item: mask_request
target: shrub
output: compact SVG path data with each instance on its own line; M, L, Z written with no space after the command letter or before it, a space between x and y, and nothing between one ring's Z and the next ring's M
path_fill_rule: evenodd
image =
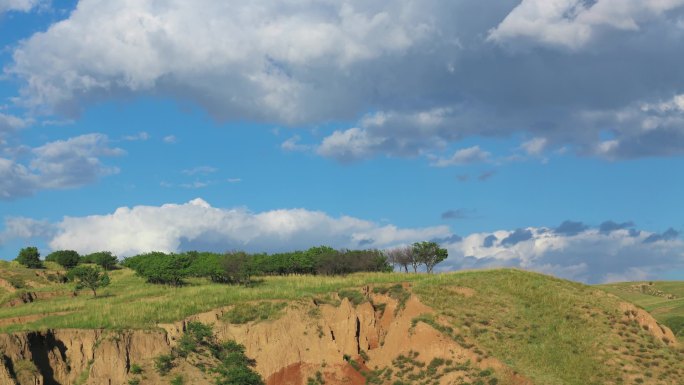
M15 260L19 263L29 268L42 268L43 266L42 262L40 259L40 253L36 247L28 247L21 249L18 255Z
M200 347L209 347L214 337L210 326L197 322L189 322L186 327L186 331L185 332L179 341L178 348L178 354L183 357L184 357L193 352L197 352Z
M143 371L141 367L137 364L132 364L130 367L130 373L135 374L141 374Z
M51 253L45 258L46 261L55 262L61 265L66 269L70 269L74 267L79 264L80 260L80 256L76 251L72 250L59 250Z
M81 257L81 263L91 263L96 264L100 266L106 270L112 270L116 265L118 261L117 257L108 251L102 251L98 252L92 253L85 256Z
M174 364L174 357L170 354L165 354L167 355L162 354L154 358L154 365L157 372L162 375L166 375L173 368Z
M182 375L177 375L171 380L170 384L173 385L184 385L185 383L184 379Z
M23 278L18 276L9 276L5 279L16 289L21 289L26 288L26 284Z

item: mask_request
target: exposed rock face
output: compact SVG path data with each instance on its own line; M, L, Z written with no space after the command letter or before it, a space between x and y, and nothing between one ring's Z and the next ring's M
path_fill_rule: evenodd
M107 333L97 330L51 330L44 332L17 333L0 335L0 352L2 360L0 367L0 383L14 385L72 385L82 376L89 379L85 384L125 384L127 375L131 362L145 362L156 355L171 351L163 332L153 332L133 331L118 333ZM21 375L16 368L24 363L31 363L35 365L34 380Z
M424 322L416 322L417 317L435 313L413 296L401 303L388 295L372 294L370 288L363 290L368 301L355 306L346 298L337 306L309 301L292 302L278 319L235 326L221 320L229 307L193 316L181 322L162 325L155 331L56 330L0 335L0 385L127 385L136 375L130 371L134 365L142 368L145 385L167 385L173 375L182 374L187 384L200 385L213 384L211 375L187 361L178 362L170 374L162 377L155 371L153 358L170 353L182 335L188 321L198 321L213 325L218 340L232 339L245 346L247 356L256 360L256 369L269 385L305 385L310 377L321 376L328 385L340 384L359 385L367 383L361 372L364 368L390 367L397 357L416 355L425 363L435 359L443 359L459 363L473 363L477 369L493 369L510 383L523 385L532 383L493 358L481 355L467 343L460 343ZM626 303L623 308L625 316L635 321L665 343L676 343L672 332L661 326L647 313ZM455 370L437 379L440 384L454 383L463 374ZM462 290L457 295L471 294Z

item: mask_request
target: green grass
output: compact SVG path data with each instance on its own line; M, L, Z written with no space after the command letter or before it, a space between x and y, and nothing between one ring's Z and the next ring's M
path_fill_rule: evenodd
M598 287L629 302L636 304L649 312L660 322L668 326L679 338L684 338L684 281L657 281L653 282L631 282L600 285ZM667 294L672 294L675 298L669 300L666 296L652 295L658 291ZM637 287L645 285L647 289L645 293L640 291Z
M621 315L618 309L618 299L607 295L598 289L580 284L532 273L515 270L495 270L435 276L415 283L414 291L428 305L439 310L440 315L450 323L442 332L448 335L452 334L448 326L460 331L456 334L466 346L473 342L482 353L481 358L494 356L539 384L574 384L579 385L612 383L623 374L620 363L634 365L630 357L624 357L608 349L609 346L628 347L636 351L640 346L653 355L641 361L646 365L659 360L653 357L658 354L669 361L675 362L684 358L682 354L665 346L637 328L638 333L624 338L634 340L633 349L617 333L623 325L617 323ZM475 290L475 295L468 297L448 290L449 286L467 287ZM678 370L684 371L680 363ZM606 364L612 358L613 364Z
M61 296L20 306L0 308L0 319L37 315L48 315L39 320L0 327L0 332L69 328L88 329L94 328L117 329L154 329L157 324L177 321L189 316L217 308L246 302L270 300L293 300L324 295L348 288L355 288L371 283L380 284L427 279L425 275L390 273L376 273L358 274L341 277L298 276L294 277L266 277L254 287L231 286L209 282L203 279L190 279L187 286L177 287L149 284L126 268L110 272L111 284L100 292L95 299L91 294L83 292L77 297ZM50 288L55 291L66 291L74 288L69 284L53 284ZM65 312L69 314L53 315Z
M33 322L19 322L1 327L0 332L35 330L56 328L153 329L160 323L174 322L195 314L226 306L232 306L225 315L227 322L240 323L278 318L287 301L314 300L323 303L344 296L356 304L367 300L358 289L371 284L375 293L384 293L405 304L412 292L438 313L434 316L428 315L416 317L414 323L425 323L477 355L478 360L495 357L537 384L561 385L613 384L632 383L635 374L647 373L662 378L664 383L673 383L684 374L684 352L666 346L635 324L625 321L617 305L621 300L605 292L614 293L647 309L662 321L683 314L681 300L684 296L684 283L658 282L654 284L660 291L672 294L678 298L670 299L626 290L623 284L592 287L539 274L508 269L437 274L371 273L334 277L309 276L265 277L252 287L233 286L213 283L203 279L190 279L186 286L176 287L148 284L127 268L110 272L111 284L94 298L87 292L76 297L60 296L15 307L0 307L0 320L36 315L46 316ZM42 291L68 292L73 288L70 284L49 283ZM29 277L31 272L11 266L4 266L9 269ZM475 293L466 295L459 288L470 288ZM400 283L410 283L411 289L405 289Z
M232 324L244 324L249 322L270 320L279 318L282 314L282 310L287 307L287 303L283 302L273 302L263 301L265 302L251 303L240 303L235 305L222 316L223 320Z

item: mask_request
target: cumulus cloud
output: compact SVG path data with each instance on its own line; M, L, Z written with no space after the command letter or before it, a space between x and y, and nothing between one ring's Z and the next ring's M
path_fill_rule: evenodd
M255 213L243 208L226 209L213 207L199 198L183 204L167 204L160 206L149 206L121 207L111 214L80 217L67 217L56 225L56 235L48 242L52 249L73 249L83 253L101 250L108 250L123 256L154 250L170 252L195 249L223 251L237 249L252 251L279 251L306 248L322 243L338 248L378 248L450 235L448 227L442 226L419 228L400 228L393 225L380 225L374 222L347 216L332 217L322 212L303 209L283 209Z
M281 143L281 147L284 151L295 152L299 152L308 151L310 148L310 146L299 143L301 139L300 135L295 135Z
M446 270L462 268L476 268L502 266L524 268L575 280L591 283L646 279L655 279L672 270L684 268L684 242L675 231L669 230L662 234L641 231L636 236L627 229L617 229L607 232L592 228L585 228L579 232L569 235L541 227L537 228L532 227L524 229L496 231L492 233L477 233L466 236L462 240L445 244L449 252L449 258L439 269ZM655 237L658 241L649 241Z
M653 1L627 0L523 0L516 8L512 10L498 26L490 31L488 39L501 43L507 43L525 40L564 48L577 49L582 47L591 41L597 34L609 29L632 31L638 31L643 24L671 10L684 6L684 1L680 0Z
M599 227L599 231L604 234L609 234L613 232L613 231L627 229L634 227L636 225L630 221L621 223L617 223L611 220L601 223Z
M403 157L428 156L456 147L455 143L469 137L530 138L518 147L534 157L564 147L580 155L619 159L684 155L682 96L684 92L684 74L680 69L684 53L684 29L680 27L684 0L649 1L627 0L535 0L488 2L426 0L419 3L409 0L380 2L353 0L284 2L272 0L259 2L205 0L168 2L83 0L67 18L17 44L5 72L23 85L18 103L33 109L73 116L92 103L136 95L168 97L198 103L218 120L271 122L280 126L308 125L320 127L325 136L314 144L292 139L283 143L284 150L308 147L320 155L346 162L384 155ZM325 131L329 122L347 122L347 128Z
M483 150L478 146L474 146L458 150L450 157L436 159L430 164L436 167L444 167L456 165L464 165L476 163L481 163L489 161L491 154L488 152Z
M21 197L29 196L42 189L61 189L78 187L92 182L100 177L118 173L118 168L104 165L101 161L101 157L121 156L124 152L121 148L110 147L108 137L102 134L87 134L65 140L50 142L36 148L22 148L19 154L27 156L29 161L25 162L12 158L0 158L0 199L10 200Z
M17 239L46 238L51 237L54 233L54 226L48 220L36 220L31 218L19 217L7 217L4 222L4 230L0 234L0 245L10 240Z
M437 267L442 271L470 268L515 267L542 272L573 280L592 283L622 280L658 279L668 272L684 268L684 241L677 230L669 229L661 233L642 230L635 231L632 224L607 221L597 227L564 225L573 231L560 232L550 227L533 227L473 233L463 236L452 233L448 226L405 228L347 216L332 217L324 212L304 209L279 209L254 213L245 207L227 208L214 207L198 197L186 203L151 206L120 207L110 214L67 217L57 222L14 217L5 219L5 229L0 234L0 244L15 239L43 238L52 250L71 249L86 253L107 249L122 257L150 251L177 252L191 250L274 252L308 248L314 245L326 244L336 248L373 248L386 249L425 240L437 242L449 250L449 258Z
M567 236L573 236L578 234L584 231L590 227L581 222L577 222L568 220L562 223L552 231L556 232L555 233Z

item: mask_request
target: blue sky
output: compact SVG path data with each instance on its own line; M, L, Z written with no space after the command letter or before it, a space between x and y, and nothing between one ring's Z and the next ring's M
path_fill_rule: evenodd
M439 240L451 253L442 270L494 266L516 266L588 282L634 279L684 279L684 208L684 72L684 0L653 4L630 0L523 0L484 5L474 1L376 2L348 1L265 2L258 7L244 3L207 0L197 2L0 0L0 99L0 257L11 260L23 245L37 244L44 253L65 248L86 252L108 249L123 257L149 250L178 251L190 249L276 251L326 244L336 247L391 247L427 239Z

